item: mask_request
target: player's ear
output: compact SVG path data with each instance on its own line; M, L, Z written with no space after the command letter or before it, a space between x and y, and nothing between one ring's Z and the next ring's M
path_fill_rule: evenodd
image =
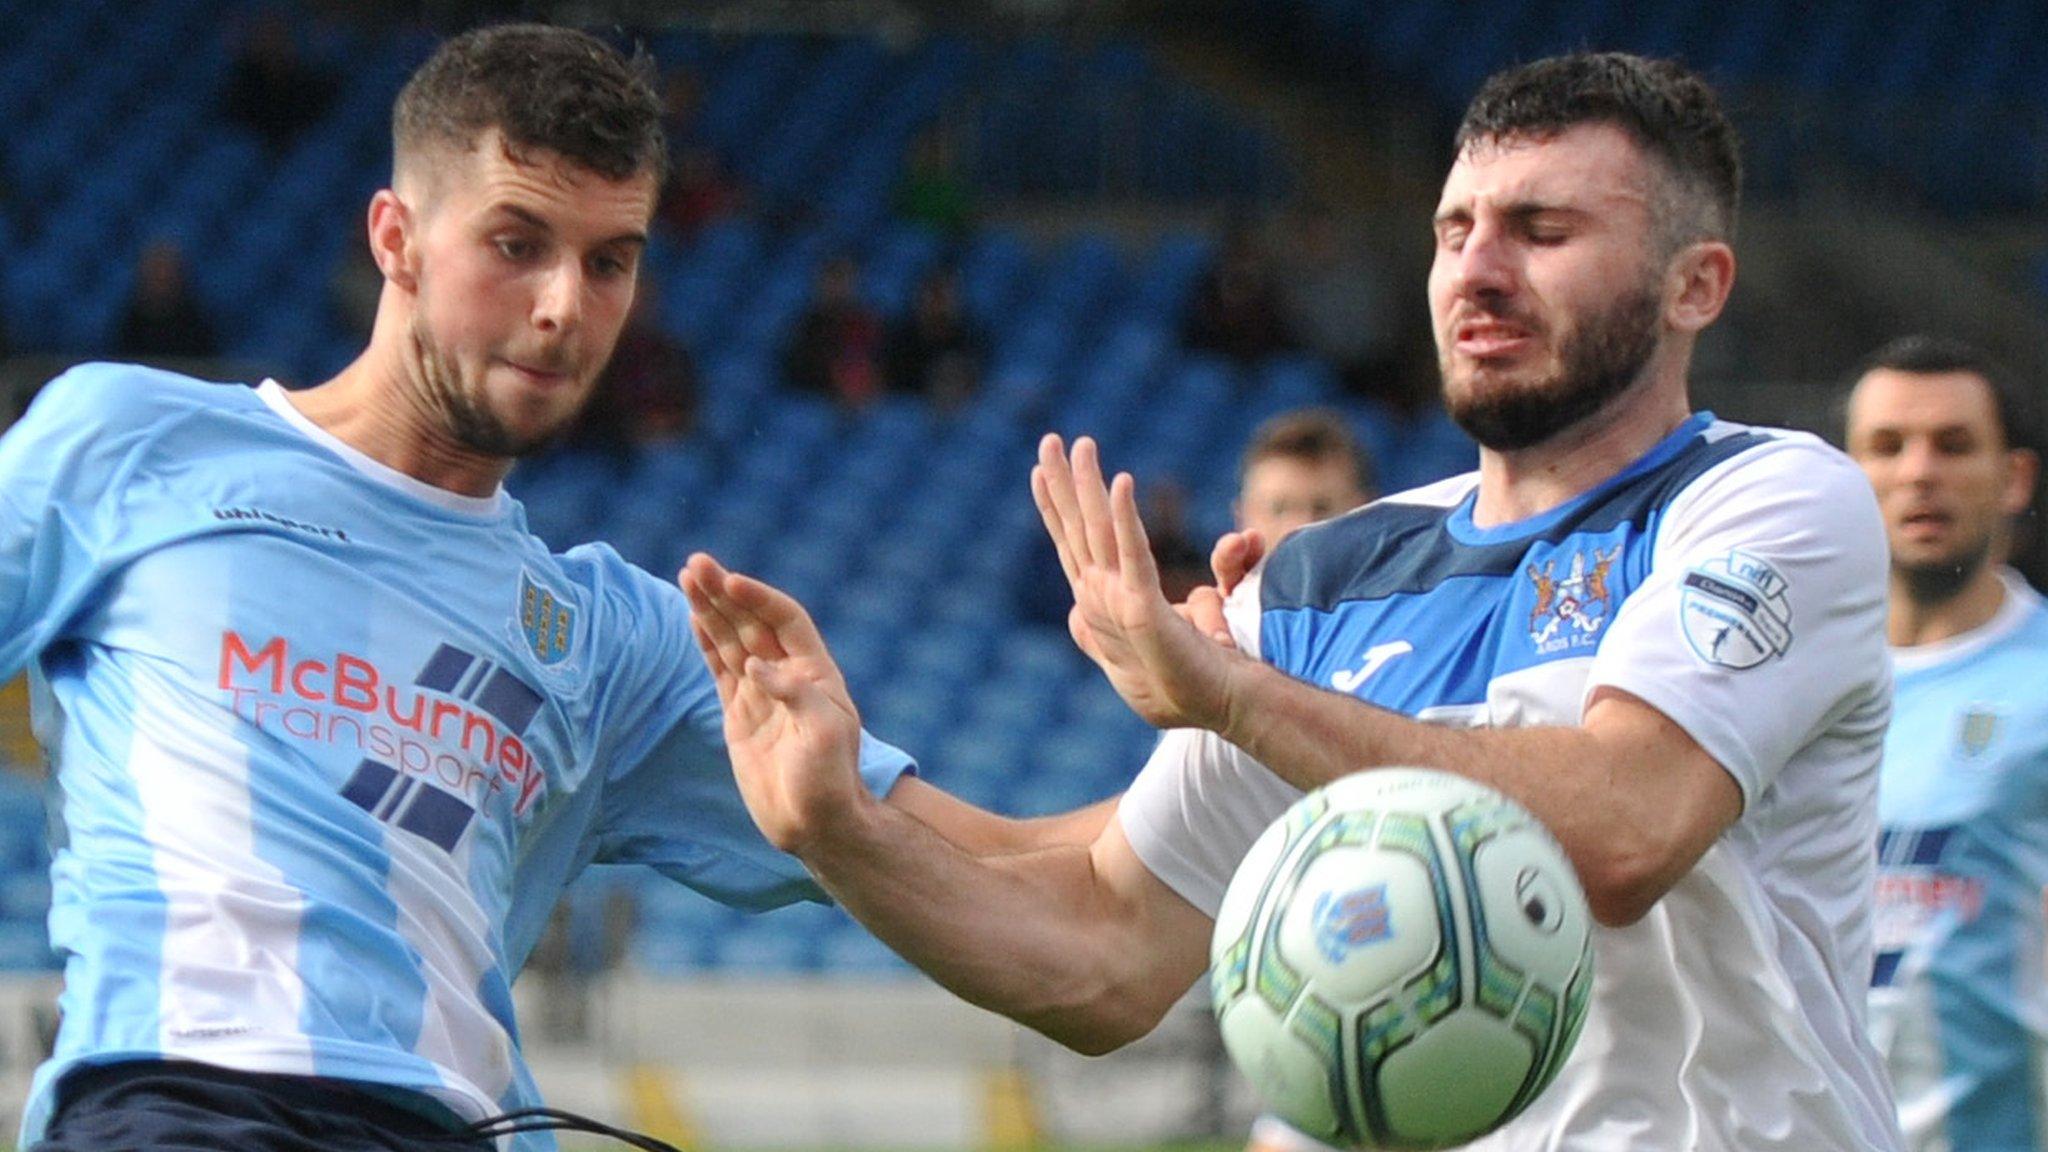
M372 254L381 272L388 281L409 292L415 291L417 286L417 266L415 234L417 221L409 205L394 191L387 188L376 193L370 204L368 218L368 238Z
M1721 313L1731 292L1735 273L1735 257L1730 245L1718 240L1703 240L1685 246L1673 256L1668 267L1666 322L1682 331L1699 332L1712 324Z
M2038 475L2040 462L2039 454L2030 449L2017 448L2008 450L2006 476L2001 497L2001 509L2007 516L2016 517L2026 512L2032 500Z

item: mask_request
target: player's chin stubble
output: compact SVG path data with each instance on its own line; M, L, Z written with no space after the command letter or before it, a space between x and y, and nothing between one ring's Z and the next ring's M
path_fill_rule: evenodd
M1495 451L1515 451L1541 444L1599 412L1636 382L1655 351L1661 302L1655 281L1648 280L1573 331L1560 351L1561 368L1548 377L1520 387L1445 389L1446 409L1457 424L1482 446ZM1448 352L1439 361L1447 382L1453 370Z
M1900 563L1893 565L1907 594L1917 605L1931 606L1947 603L1962 593L1972 580L1990 561L1992 541L1989 537L1968 543L1959 554L1939 559L1914 563Z
M462 447L489 457L520 458L545 445L558 429L551 427L536 435L518 435L485 406L484 402L466 386L452 358L445 355L416 316L411 331L428 404L441 416L448 434Z

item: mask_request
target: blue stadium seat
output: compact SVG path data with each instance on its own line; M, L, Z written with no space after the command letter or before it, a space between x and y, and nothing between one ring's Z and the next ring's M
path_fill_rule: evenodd
M771 975L799 973L817 969L820 942L811 921L800 914L809 906L799 905L743 920L736 927L711 939L711 952L716 966L724 970L752 975Z
M709 938L666 931L648 925L635 932L629 941L627 959L635 967L652 974L666 976L688 975L714 968L717 962L713 943Z
M956 703L970 686L940 681L927 681L898 676L862 702L864 720L868 728L881 738L913 751L930 747L939 734L951 725L957 717Z

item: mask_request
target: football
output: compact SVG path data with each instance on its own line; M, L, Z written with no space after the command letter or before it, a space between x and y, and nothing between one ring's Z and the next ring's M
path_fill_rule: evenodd
M1257 839L1226 888L1211 945L1211 993L1227 1051L1268 1107L1295 1128L1326 1141L1371 1149L1437 1149L1471 1141L1512 1119L1549 1084L1575 1042L1591 991L1591 913L1568 858L1546 828L1523 807L1485 785L1433 769L1389 768L1356 773L1303 796Z

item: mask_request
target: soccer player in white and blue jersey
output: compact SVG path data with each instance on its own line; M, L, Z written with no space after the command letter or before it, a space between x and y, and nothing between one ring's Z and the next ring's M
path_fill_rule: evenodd
M1043 443L1033 489L1077 599L1070 630L1136 712L1170 730L1096 839L1005 853L959 849L858 787L856 713L801 607L767 587L694 556L683 573L723 701L740 790L770 841L796 852L842 904L946 986L1088 1052L1143 1034L1203 971L1219 896L1252 841L1302 790L1359 770L1414 764L1456 771L1514 795L1545 821L1572 857L1598 921L1594 991L1581 1036L1555 1082L1519 1117L1471 1146L1491 1152L1889 1152L1901 1146L1888 1084L1866 1030L1878 760L1889 704L1882 531L1869 486L1849 460L1813 436L1736 425L1690 410L1686 377L1697 335L1719 316L1731 287L1739 166L1732 132L1705 82L1676 64L1614 54L1575 54L1513 68L1490 79L1469 107L1439 204L1429 300L1450 412L1482 446L1477 473L1390 497L1293 535L1268 558L1256 603L1236 600L1236 649L1213 642L1163 601L1128 475L1105 484L1094 443ZM1336 1101L1321 1138L1363 1127Z
M367 236L385 282L369 348L334 380L302 392L214 384L125 365L83 365L50 383L0 446L0 679L29 665L60 807L50 930L66 969L55 1055L36 1073L22 1145L50 1152L184 1149L393 1151L432 1147L550 1149L555 1139L505 1117L541 1103L520 1052L509 989L563 886L591 861L642 862L730 904L758 908L821 895L797 862L769 847L747 819L726 760L720 709L679 591L595 545L551 555L500 484L514 460L561 428L586 400L626 317L664 162L660 101L643 70L594 38L563 29L508 24L451 39L414 75L395 106L393 183L370 203ZM901 753L871 742L859 756L868 787L889 790L908 766Z
M2004 565L2013 521L2030 503L2038 463L2033 451L2015 445L2011 398L2001 370L1982 350L1954 341L1912 335L1872 354L1849 395L1844 441L1875 489L1891 550L1890 635L1896 698L1880 782L1876 962L1871 1003L1873 1036L1887 1059L1905 1133L1914 1152L2036 1152L2047 1145L2048 972L2044 972L2043 901L2048 889L2048 609L2018 574Z

